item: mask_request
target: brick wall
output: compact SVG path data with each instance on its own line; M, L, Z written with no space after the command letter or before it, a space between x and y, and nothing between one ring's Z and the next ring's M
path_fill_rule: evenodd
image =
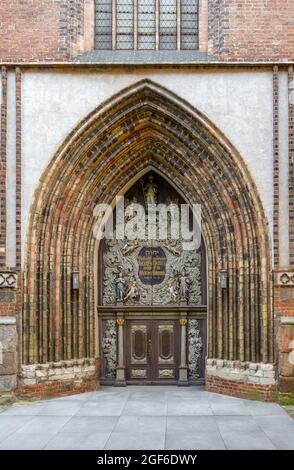
M4 62L57 61L69 60L71 48L77 44L83 34L83 15L84 1L70 0L1 0L0 5L0 60Z
M93 44L94 32L93 24L94 18L94 0L0 0L0 61L5 62L51 61L65 61L78 54L88 51ZM211 55L224 61L279 61L294 60L294 9L293 0L208 0L208 50ZM207 15L206 5L202 10L206 21ZM205 37L205 32L201 26L201 35Z
M221 60L230 61L285 61L294 59L294 7L293 0L210 0L210 11L212 17L213 9L218 8L219 24L214 26L214 42L218 42L219 51Z

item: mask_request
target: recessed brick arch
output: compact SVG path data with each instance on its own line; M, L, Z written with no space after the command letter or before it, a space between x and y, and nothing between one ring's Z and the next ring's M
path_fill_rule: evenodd
M144 80L123 90L97 108L76 127L61 146L43 174L34 196L27 238L24 291L23 330L23 363L28 364L75 359L95 356L94 243L92 232L94 222L93 209L97 203L106 202L110 203L128 182L147 167L151 166L169 179L189 201L202 204L203 234L207 248L209 288L208 353L210 358L259 362L272 362L271 266L267 224L263 208L253 181L240 155L221 132L203 114L167 90L149 80ZM80 285L79 293L75 294L71 287L72 271L79 271ZM228 289L221 290L219 271L222 267L228 270Z

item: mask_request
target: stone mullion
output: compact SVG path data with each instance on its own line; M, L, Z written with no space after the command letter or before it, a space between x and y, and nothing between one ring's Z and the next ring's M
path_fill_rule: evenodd
M250 245L248 233L250 232L250 228L248 216L248 212L249 208L246 207L246 203L244 199L243 203L244 207L240 206L240 211L242 210L245 212L244 217L244 222L241 226L242 240L242 248L243 246L242 255L243 259L244 279L244 307L245 305L244 314L244 360L249 362L250 358L250 339L251 331L250 324L252 312L250 307L251 305L249 301L250 293L250 281L249 272L250 274L249 257L251 252Z
M239 221L239 213L237 213L235 225L235 239L238 240L236 253L234 261L235 283L235 292L233 296L235 308L235 313L238 320L234 322L235 330L235 339L237 340L235 346L235 358L241 359L245 354L245 325L246 309L244 299L244 294L246 286L244 276L244 263L243 256L244 242L246 239L246 233L242 225ZM239 205L238 209L240 209Z
M227 354L226 359L234 358L233 350L234 340L234 309L232 296L233 288L233 282L232 269L231 267L233 259L235 263L235 254L236 254L234 237L232 232L228 231L227 238L230 249L228 254L226 266L227 272L228 273L227 288L224 293L224 296L226 300L227 320Z
M43 327L43 362L54 361L52 347L53 340L51 336L53 324L52 319L52 300L51 302L53 285L52 284L52 275L49 243L52 231L52 220L49 216L47 206L41 211L46 215L42 216L43 220L42 232L42 237L43 243L41 247L41 253L39 257L40 262L43 262L43 283L44 287L43 294L43 310L42 315L44 324Z
M95 246L93 232L93 223L92 216L88 216L84 226L85 233L84 252L86 253L85 258L84 269L85 289L83 303L84 301L85 329L85 354L88 358L91 354L92 350L95 357L93 337L93 331L95 331L95 316L98 314L95 312L94 291L94 283L96 278L93 274L91 277L91 273L94 273L95 265Z
M249 270L248 277L249 285L250 307L250 325L249 323L250 331L250 348L251 356L248 360L256 361L256 343L255 338L258 333L258 328L256 331L256 318L258 315L258 310L256 309L256 305L258 297L258 291L256 291L255 287L256 273L258 254L256 250L256 245L255 241L251 247L250 243L248 248L249 258ZM254 229L249 219L248 224L249 224L251 233L253 234L252 237L255 238L254 233Z
M229 298L230 293L227 285L226 289L222 289L222 312L224 312L223 319L224 341L223 356L224 360L229 358L230 342L230 330L231 330L229 310ZM230 259L233 255L234 249L232 237L229 231L226 228L226 232L224 233L226 242L226 251L223 257L222 265L221 269L226 269L228 273ZM223 227L229 227L231 223L229 219L227 225L223 219ZM224 210L220 218L224 219ZM219 184L222 185L222 182L220 178ZM218 274L218 279L220 283L219 272Z
M236 277L233 267L231 265L234 264L230 260L230 264L228 271L228 304L229 326L229 349L228 354L229 360L233 360L236 356L236 348L235 344L236 334L236 310L233 297L233 292L236 292L236 285L235 281Z
M79 358L78 338L79 326L78 313L79 311L77 298L79 298L82 287L81 282L78 290L72 290L72 274L78 267L75 254L76 230L76 224L72 227L72 221L75 220L74 211L75 205L73 195L74 191L78 194L78 188L72 188L71 184L67 184L67 187L71 188L69 194L66 194L67 199L63 200L63 214L60 222L63 232L62 239L65 239L63 247L63 253L66 258L63 262L65 266L66 273L66 277L63 282L65 291L65 301L62 309L63 313L62 320L63 327L66 333L66 354L70 356L71 359Z
M259 246L257 245L258 235L255 231L254 257L254 261L253 276L252 286L253 294L252 299L254 315L252 322L252 335L254 339L252 342L254 342L254 346L252 350L254 351L254 356L253 360L259 363L260 357L260 341L259 337L260 323L260 313L258 301L261 296L259 285L259 279L261 275L259 265L260 261ZM256 231L256 226L252 228Z
M255 248L255 243L252 243L252 238L254 238L254 234L250 222L249 218L247 223L248 227L248 233L253 234L247 238L248 247L247 272L247 282L248 286L247 295L247 302L249 306L249 312L250 314L248 320L248 352L247 356L249 361L254 361L256 353L255 350L255 342L254 338L255 334L254 328L255 320L255 301L254 297L255 291L253 282L255 269L255 263L254 261L256 257Z
M248 259L244 259L244 302L246 307L247 305L246 312L245 314L244 312L244 322L245 326L244 330L245 352L245 356L244 354L245 361L250 361L250 352L251 334L251 330L250 325L252 312L250 307L251 305L249 301L250 282L249 275L250 269L249 271Z
M78 349L79 357L83 357L85 354L84 336L85 330L85 323L84 316L87 314L84 310L84 291L85 287L84 280L86 274L84 270L85 268L85 262L83 258L86 249L85 244L86 235L83 230L83 223L82 218L77 225L77 233L79 241L78 246L76 246L79 265L80 279L80 285L78 306L79 310L79 334Z
M38 348L36 330L38 321L37 319L40 313L37 309L37 299L38 291L36 278L39 271L39 263L38 242L38 237L32 238L32 250L29 254L29 260L27 264L30 268L31 277L28 284L29 286L29 290L32 294L29 300L28 307L30 314L26 320L24 327L25 335L28 335L28 362L30 363L39 362L40 358L38 356L39 351ZM39 236L43 229L42 216L41 217L42 207L38 202L34 208L37 215L40 228L37 234ZM41 271L39 275L43 275ZM41 198L37 201L40 202Z
M91 276L91 272L94 273L95 265L95 249L94 236L88 237L90 242L86 243L85 272L85 290L87 294L85 296L85 301L86 307L85 314L86 318L85 331L85 353L86 357L96 356L94 345L95 333L100 333L95 331L95 317L99 314L95 311L94 292L94 283L95 275ZM92 224L89 231L93 234L93 230L94 224Z
M6 182L7 176L7 70L5 66L2 66L1 71L1 97L0 101L1 105L1 114L0 118L1 122L0 131L0 145L1 143L0 152L0 200L0 267L6 267L6 253L7 245L6 247L7 227L7 207L6 194L7 186Z
M73 333L72 310L71 296L72 292L72 274L73 270L72 261L72 248L71 244L72 236L72 228L70 227L68 231L67 237L64 246L64 254L65 258L64 263L64 271L65 275L64 282L65 293L64 298L64 316L63 320L66 342L65 346L66 358L71 360L74 359L73 348Z
M250 280L250 313L251 311L250 318L250 348L251 356L249 360L257 361L256 356L256 343L255 338L258 332L256 329L256 291L255 287L256 283L256 257L258 257L256 250L255 243L252 249L252 253L253 263L250 259L249 282Z
M91 216L87 213L81 218L79 230L81 234L80 237L80 242L78 247L79 253L79 260L81 268L80 275L80 280L83 286L80 297L79 302L79 308L82 313L81 319L80 340L79 348L81 356L86 356L87 354L86 328L88 320L89 311L85 308L90 306L85 303L87 296L86 292L87 286L88 276L87 267L87 248L89 241L89 237L91 237ZM81 208L82 213L85 212ZM90 209L87 207L88 211Z
M86 262L86 268L88 289L87 302L88 307L87 311L88 321L88 328L87 355L90 356L96 356L96 337L95 332L98 336L99 332L96 329L96 318L97 314L95 302L95 288L94 283L96 278L92 275L95 266L94 257L96 254L95 250L96 248L96 241L91 234L90 239L88 245L87 255ZM93 221L90 231L92 235L94 226L96 221Z
M48 215L45 210L40 210L41 227L40 238L44 242L37 245L38 249L37 260L38 265L37 268L37 272L39 272L40 280L41 284L40 289L41 300L40 305L40 309L38 317L40 333L41 350L39 352L39 357L38 362L44 362L48 361L49 344L48 331L48 318L50 314L48 310L48 306L50 299L51 287L48 293L48 284L50 280L48 271L48 267L50 263L48 253L45 248L46 241L50 232L47 231L47 225L49 221L48 219ZM41 270L41 266L45 267L45 269Z
M37 259L38 261L37 271L39 274L41 284L40 289L39 295L41 295L40 303L39 320L39 340L40 344L39 355L39 362L42 363L46 362L47 359L48 341L47 315L48 313L46 308L48 300L47 280L41 267L46 266L43 245L39 244L37 249L38 249ZM44 240L44 235L40 238Z

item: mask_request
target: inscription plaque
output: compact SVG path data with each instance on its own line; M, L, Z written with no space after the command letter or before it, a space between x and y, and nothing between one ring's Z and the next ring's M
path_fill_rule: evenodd
M161 247L148 247L144 246L139 252L137 260L139 268L138 269L138 275L142 283L146 285L151 285L151 286L160 284L164 281L166 273L166 265L167 259L166 255L164 251Z

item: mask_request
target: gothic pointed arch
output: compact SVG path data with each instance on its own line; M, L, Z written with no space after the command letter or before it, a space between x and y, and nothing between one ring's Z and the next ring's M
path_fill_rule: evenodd
M95 356L95 298L94 263L95 241L93 235L93 210L97 203L110 203L132 178L150 166L169 178L188 201L202 205L202 228L207 250L208 266L208 357L213 358L259 362L272 362L272 328L269 243L266 217L254 182L241 156L219 129L202 113L168 90L149 80L142 80L113 96L88 115L70 134L58 150L44 172L34 196L27 237L24 294L23 327L23 363L29 364ZM72 272L79 272L79 293L72 291ZM219 272L226 268L228 275L227 289L222 289Z

